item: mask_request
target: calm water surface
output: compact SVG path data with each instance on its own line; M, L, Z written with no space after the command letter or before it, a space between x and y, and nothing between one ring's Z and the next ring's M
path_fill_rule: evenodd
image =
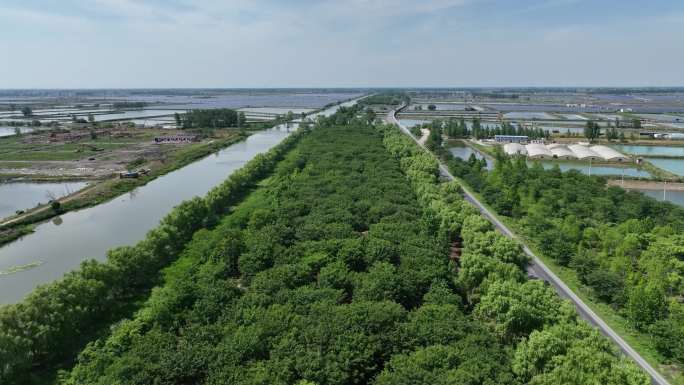
M404 126L404 127L411 128L415 126L417 126L428 123L431 123L431 121L424 120L408 119L399 119L400 124Z
M12 136L16 134L16 130L15 127L8 127L0 126L0 137ZM20 132L23 134L32 132L33 130L32 128L24 127L19 127Z
M478 151L474 150L470 147L462 145L462 146L454 145L448 148L451 154L463 160L468 160L472 154L478 159L485 159L487 164L487 169L490 170L493 168L493 161L488 158L484 156Z
M613 145L613 147L620 151L635 155L648 156L656 156L660 155L665 156L677 156L684 157L684 147L662 146L631 145Z
M225 180L231 173L240 168L256 155L267 151L288 136L291 131L283 126L253 134L242 142L237 143L212 155L159 178L125 195L103 204L79 211L67 213L58 219L37 226L35 232L0 249L0 271L5 271L13 267L36 263L42 263L37 267L10 275L0 275L0 304L12 303L20 300L38 285L58 279L65 273L78 267L82 261L90 258L104 260L107 250L118 246L134 244L143 239L148 231L155 227L171 208L192 197L205 195L210 189ZM320 113L327 116L335 113L337 106ZM356 102L347 102L342 105L351 105Z
M84 182L50 183L30 183L19 182L15 183L0 183L0 219L14 214L18 210L23 210L32 208L41 203L47 203L50 199L59 198L68 195L85 187L88 183Z
M633 177L637 177L648 178L652 176L646 170L640 170L636 168L617 167L607 166L592 166L590 170L589 165L585 163L565 162L545 162L540 162L545 169L551 169L555 166L558 165L561 171L567 171L574 169L586 174L597 175L604 175L619 176L623 175ZM535 162L527 162L530 166Z
M643 193L643 194L653 198L659 201L663 201L663 198L665 198L664 200L675 204L684 207L684 191L665 191L665 194L663 194L663 191L651 190L634 189L633 191L638 191Z
M680 176L684 176L684 159L675 159L653 158L644 158L653 164L658 167Z

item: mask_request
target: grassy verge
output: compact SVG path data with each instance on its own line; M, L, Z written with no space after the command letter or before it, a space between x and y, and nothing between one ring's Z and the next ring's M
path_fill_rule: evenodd
M94 206L110 200L134 189L144 185L157 178L211 154L223 148L246 138L247 134L237 133L233 135L206 143L193 144L170 154L170 158L162 164L153 167L148 175L144 175L137 179L109 179L96 184L96 185L59 200L62 204L58 210L54 210L46 205L37 207L22 216L19 220L0 226L0 246L33 232L32 224L38 223L63 214L67 212Z

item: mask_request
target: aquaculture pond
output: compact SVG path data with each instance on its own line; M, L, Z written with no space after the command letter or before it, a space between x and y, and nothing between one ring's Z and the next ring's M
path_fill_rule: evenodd
M468 146L462 144L454 143L449 145L448 149L451 154L463 160L467 160L473 155L478 159L485 159L487 164L487 169L490 170L493 168L493 161L479 152L480 151L475 150Z
M646 178L650 178L651 174L644 170L631 167L626 167L608 166L602 165L596 166L592 165L591 168L588 163L572 162L552 162L540 161L541 165L546 169L551 169L557 165L561 171L577 170L588 175L598 175L621 176ZM529 166L536 162L528 161Z
M57 183L13 182L11 183L0 183L0 218L4 218L9 216L20 210L24 210L32 208L42 203L46 203L53 199L63 197L79 190L87 186L87 182L69 182Z
M684 157L684 146L680 147L670 146L660 146L638 145L625 145L618 144L611 146L619 151L635 155L644 156L675 156Z
M17 131L17 128L13 127L0 126L0 137L3 137L16 135ZM28 133L32 132L34 130L31 128L25 127L21 127L20 126L19 131L21 134Z
M426 120L406 119L399 119L400 124L408 128L428 123L430 123L431 122Z
M684 159L677 159L655 158L644 158L656 166L672 173L680 176L684 176Z
M632 189L632 191L638 191L642 193L659 201L667 201L683 207L684 207L684 191L672 191L654 190L636 189Z

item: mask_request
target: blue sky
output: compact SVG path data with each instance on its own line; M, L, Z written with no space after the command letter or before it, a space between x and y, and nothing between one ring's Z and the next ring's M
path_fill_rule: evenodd
M421 0L91 0L0 0L0 88L250 87L471 86L684 86L684 0Z

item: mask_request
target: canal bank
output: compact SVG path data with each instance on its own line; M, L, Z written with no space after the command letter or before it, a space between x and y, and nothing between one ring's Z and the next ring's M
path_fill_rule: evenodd
M202 196L257 155L274 147L290 134L296 126L281 125L274 128L255 133L244 141L238 142L216 153L177 170L105 203L82 210L70 212L51 222L47 222L37 225L34 232L0 249L0 272L16 272L12 274L0 274L0 304L14 303L20 300L37 286L60 278L66 273L78 267L82 261L89 259L105 260L108 250L120 246L133 244L143 239L148 231L155 227L168 211L182 202L196 196ZM354 105L356 99L320 112L324 116L329 116L342 106ZM24 265L30 268L16 270Z
M67 213L71 211L82 209L98 205L142 186L168 173L185 166L247 137L246 133L237 133L228 137L214 140L205 144L195 146L175 152L172 158L163 164L157 164L145 175L135 179L110 178L93 184L86 189L74 192L53 200L59 202L59 206L53 207L50 202L32 208L23 213L6 218L0 223L0 246L9 243L24 235L33 231L33 225ZM25 183L26 187L30 185L33 190L41 188L39 183Z

